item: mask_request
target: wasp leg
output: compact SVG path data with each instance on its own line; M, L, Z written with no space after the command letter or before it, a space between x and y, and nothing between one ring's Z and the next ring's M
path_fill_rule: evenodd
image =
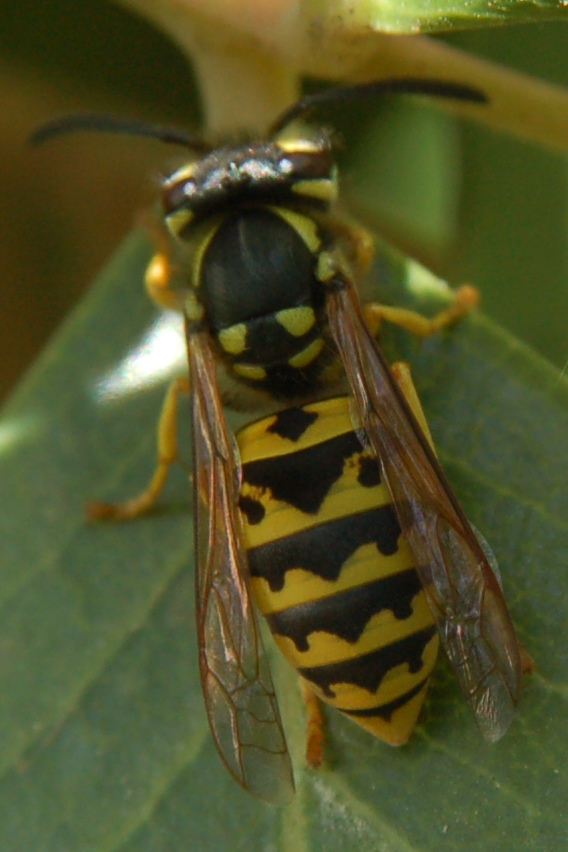
M371 266L375 253L375 243L371 233L356 223L343 217L333 217L329 216L327 221L333 230L334 235L341 245L342 252L356 272L358 277L367 273Z
M324 761L323 749L325 741L325 721L322 704L320 700L313 691L306 681L301 678L300 683L303 698L306 709L307 721L306 756L306 762L308 766L315 769L321 767Z
M138 216L138 222L149 234L155 246L155 252L147 267L145 275L145 286L148 294L154 303L164 309L169 309L178 311L183 309L179 293L171 285L175 270L172 260L172 247L169 234L161 223L148 213Z
M87 505L87 515L92 519L106 519L129 520L147 512L156 502L164 487L170 467L178 458L177 425L178 403L179 395L189 393L190 387L189 377L181 377L172 382L167 391L160 416L157 433L157 451L158 459L155 471L148 485L135 497L120 503L111 503L97 502Z
M420 337L426 337L436 333L470 313L479 304L479 292L475 287L466 284L461 286L455 292L453 301L448 308L441 311L432 318L425 317L417 312L408 309L384 305L374 302L367 303L364 307L365 318L369 328L374 336L378 334L382 321L385 320L401 327Z
M133 498L120 503L93 502L86 507L87 516L93 519L110 519L125 520L134 518L148 511L155 503L163 490L170 466L178 459L177 428L178 399L181 393L189 393L189 378L183 377L173 381L167 392L160 416L157 434L158 462L154 473L146 488ZM180 297L171 285L174 269L171 258L171 245L167 231L153 217L143 216L138 221L150 234L156 246L156 250L146 270L145 285L150 297L160 308L180 310Z

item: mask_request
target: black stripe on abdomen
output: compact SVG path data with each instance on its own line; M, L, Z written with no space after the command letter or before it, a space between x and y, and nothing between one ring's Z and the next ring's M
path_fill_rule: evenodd
M362 446L355 432L348 432L303 449L291 452L283 456L269 457L248 462L243 465L243 481L248 485L269 491L275 500L285 502L307 514L316 514L333 486L342 476L346 460L355 454L362 452Z
M249 569L252 577L264 578L268 583L272 592L282 591L285 583L286 572L295 568L301 568L325 580L334 581L339 577L343 565L361 545L375 543L379 552L385 556L390 556L397 552L401 529L393 506L388 504L359 513L329 521L255 547L248 550Z
M436 626L431 626L373 651L354 658L319 666L297 668L300 674L321 689L325 696L331 699L335 698L335 694L331 687L335 684L350 684L365 689L370 693L374 693L389 670L399 665L408 664L408 671L412 674L418 673L423 666L423 656L426 646L436 633Z
M388 722L391 718L394 712L407 704L427 686L430 674L415 686L395 699L380 705L372 707L359 709L345 709L337 706L337 709L356 720L361 719L381 718Z
M351 643L357 642L371 618L383 610L391 610L396 619L401 620L409 618L412 614L412 601L422 587L415 568L411 568L352 588L345 589L329 596L310 601L267 615L266 618L273 633L290 638L301 653L309 650L308 638L311 632L323 631L341 638Z

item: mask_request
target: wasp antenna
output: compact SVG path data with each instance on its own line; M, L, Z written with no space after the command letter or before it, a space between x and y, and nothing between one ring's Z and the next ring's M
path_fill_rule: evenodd
M271 126L269 135L274 136L299 117L305 116L322 106L368 99L388 94L417 94L480 103L488 103L488 98L483 91L472 86L442 80L414 78L389 78L351 86L339 87L308 95L298 101L282 113Z
M66 114L49 120L34 131L30 138L30 144L35 145L40 145L58 136L79 131L98 132L104 132L154 138L169 144L176 144L203 153L207 152L211 149L204 141L176 128L160 126L114 115L85 112Z

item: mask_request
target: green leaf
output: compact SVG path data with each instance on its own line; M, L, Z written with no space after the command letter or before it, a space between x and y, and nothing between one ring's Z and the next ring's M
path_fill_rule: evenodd
M276 654L274 668L296 770L298 793L289 809L271 809L240 790L221 765L209 736L199 688L193 608L190 491L184 471L174 476L158 512L130 524L89 524L81 507L90 499L119 499L137 492L153 468L155 422L163 390L153 379L173 341L139 288L149 247L132 238L55 339L8 408L0 427L2 578L0 718L0 849L4 852L175 852L190 849L303 850L395 852L478 849L565 850L567 829L566 802L567 599L562 590L568 554L567 457L568 393L548 364L478 315L419 345L397 333L388 339L388 348L410 357L443 463L472 521L485 533L500 561L505 588L521 638L537 662L510 733L496 747L483 743L453 679L440 664L422 722L409 746L392 750L337 714L329 713L329 766L317 773L303 770L303 711L293 675ZM424 270L381 253L375 271L384 293L434 308L437 287Z
M466 28L495 25L506 23L521 23L538 20L542 21L563 17L565 10L563 3L556 0L537 0L537 2L519 2L519 0L506 0L497 4L484 0L441 0L414 0L416 2L392 3L381 0L361 0L357 4L358 15L364 17L365 15L379 17L381 29L388 32L405 33L447 31L453 28Z

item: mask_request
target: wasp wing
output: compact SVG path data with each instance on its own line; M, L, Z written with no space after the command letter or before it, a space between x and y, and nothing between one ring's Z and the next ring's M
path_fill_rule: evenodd
M365 322L357 296L351 283L344 282L329 291L327 305L330 328L346 371L354 398L357 418L378 458L396 506L402 530L410 547L444 646L463 692L475 715L479 729L486 740L496 742L509 728L519 696L522 672L521 649L500 586L484 551L456 499L434 454Z
M187 336L192 390L192 412L196 525L196 601L201 681L210 725L219 754L229 770L241 785L260 798L275 804L288 804L294 792L292 770L267 659L265 655L249 586L247 561L241 542L238 507L240 468L236 442L226 423L216 383L216 367L205 330L191 328L188 322Z

